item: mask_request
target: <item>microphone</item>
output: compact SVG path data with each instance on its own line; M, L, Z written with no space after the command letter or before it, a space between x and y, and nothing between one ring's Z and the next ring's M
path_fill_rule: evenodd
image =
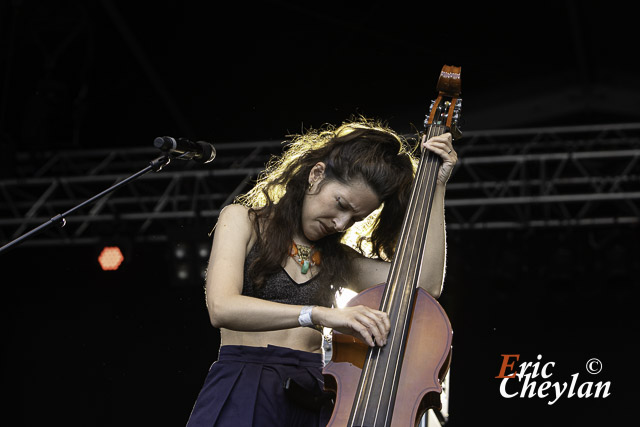
M180 138L176 139L170 136L156 137L154 141L154 146L159 149L170 154L172 157L183 160L193 160L199 163L207 163L212 161L216 156L216 150L212 144L202 141L193 142L185 138Z

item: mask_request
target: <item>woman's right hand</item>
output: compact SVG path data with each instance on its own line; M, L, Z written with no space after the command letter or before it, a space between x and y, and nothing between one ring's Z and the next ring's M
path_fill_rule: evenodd
M361 340L371 346L385 346L390 328L390 321L387 313L362 305L357 306L341 308L314 307L312 314L312 319L315 323L335 330L342 333L351 335Z

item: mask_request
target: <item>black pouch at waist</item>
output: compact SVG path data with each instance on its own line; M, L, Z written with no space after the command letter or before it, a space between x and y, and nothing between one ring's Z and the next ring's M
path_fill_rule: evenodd
M287 398L299 406L313 411L317 411L324 407L332 407L335 403L335 393L333 392L316 390L310 390L300 385L293 378L287 378L284 382L283 387Z

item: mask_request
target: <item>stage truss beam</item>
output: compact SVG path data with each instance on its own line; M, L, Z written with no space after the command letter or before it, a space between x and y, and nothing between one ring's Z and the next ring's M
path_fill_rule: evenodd
M630 124L466 132L463 139L454 143L461 158L448 185L445 205L448 230L509 229L591 226L636 226L640 217L640 122ZM217 158L207 165L174 160L160 172L147 174L67 219L68 225L61 228L52 228L28 241L24 245L51 245L65 243L88 244L115 235L125 235L140 241L167 241L167 230L176 227L212 227L221 209L250 187L271 156L281 152L283 145L278 141L254 141L250 142L216 144ZM0 180L0 239L3 245L143 168L161 153L150 149L92 150L28 153L18 153L16 161L18 177Z

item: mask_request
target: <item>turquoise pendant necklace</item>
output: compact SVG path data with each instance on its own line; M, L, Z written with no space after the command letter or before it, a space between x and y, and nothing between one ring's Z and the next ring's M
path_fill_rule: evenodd
M321 257L319 252L313 250L313 246L298 245L292 240L292 245L290 251L290 255L301 267L301 273L306 275L311 266L320 264Z

